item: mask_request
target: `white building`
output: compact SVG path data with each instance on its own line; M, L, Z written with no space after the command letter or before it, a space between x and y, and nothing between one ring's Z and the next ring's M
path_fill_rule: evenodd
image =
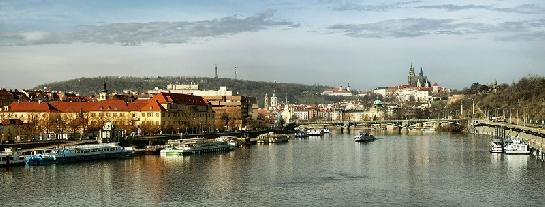
M152 93L154 93L153 94L162 92L165 93L175 93L192 95L197 96L232 96L233 92L232 91L228 91L226 86L222 86L217 90L200 90L198 84L194 84L193 83L189 84L168 84L166 90L156 88L153 90L147 92Z

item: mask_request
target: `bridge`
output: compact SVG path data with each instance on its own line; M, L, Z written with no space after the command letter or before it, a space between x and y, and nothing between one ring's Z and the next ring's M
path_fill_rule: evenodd
M386 120L364 121L300 121L296 123L302 125L311 125L334 126L342 126L346 127L362 125L366 125L366 126L378 124L381 125L394 125L400 127L405 127L420 123L432 122L433 123L457 123L459 124L465 120L462 119L406 119L402 120Z
M507 123L499 122L493 122L486 120L474 120L473 122L473 126L476 127L485 126L504 129L504 130L508 130L514 132L530 134L536 136L540 137L545 138L545 129L542 128L537 126L525 126Z
M473 120L471 126L470 132L477 134L482 134L505 138L506 137L518 137L525 141L529 144L531 148L538 152L538 155L544 156L545 145L545 129L541 128L544 126L525 126L507 123L499 122L493 122L486 120Z

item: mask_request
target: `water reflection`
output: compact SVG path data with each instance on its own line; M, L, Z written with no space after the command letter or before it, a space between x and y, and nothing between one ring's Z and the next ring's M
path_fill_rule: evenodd
M542 162L530 156L522 155L509 156L488 153L488 139L482 137L440 134L400 135L380 135L376 141L367 143L354 143L353 136L358 132L354 129L352 134L341 134L334 131L327 136L296 140L281 144L256 145L242 148L229 152L182 156L141 156L125 160L114 160L35 167L0 169L0 200L8 206L19 204L26 205L140 206L174 205L197 206L219 205L238 206L328 206L396 205L423 206L452 205L502 206L527 204L537 206L543 205L541 190L545 185Z

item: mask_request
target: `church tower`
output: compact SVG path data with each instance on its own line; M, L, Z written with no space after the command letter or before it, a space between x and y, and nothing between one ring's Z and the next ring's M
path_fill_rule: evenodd
M277 98L275 93L276 91L276 81L275 79L274 84L273 93L270 99L270 110L276 110L276 108L278 105L278 98Z
M99 94L98 101L103 101L108 100L108 92L106 82L104 81L103 85L103 89Z
M268 95L266 92L264 99L264 108L267 109L269 108L269 100Z
M273 110L275 110L278 105L278 100L275 94L275 91L273 91L273 94L270 99L270 108Z
M411 65L409 69L408 80L408 84L411 85L415 84L414 77L415 77L415 73L414 68L412 62Z

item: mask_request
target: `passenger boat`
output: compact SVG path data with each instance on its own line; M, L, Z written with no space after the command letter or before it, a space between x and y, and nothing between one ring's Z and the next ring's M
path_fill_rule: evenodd
M197 138L188 139L170 140L165 148L160 151L160 155L182 155L203 153L214 152L219 152L232 150L234 147L227 142L229 141L220 141L212 139Z
M12 148L6 148L5 151L1 152L0 153L0 167L16 166L21 165L25 165L25 161L24 156L20 155L18 152L14 152L10 149Z
M317 129L308 129L306 132L308 136L322 136L324 134L323 130Z
M260 143L274 143L287 142L289 139L289 135L285 134L276 134L272 132L270 132L266 134L262 134L257 137L257 142Z
M326 134L330 133L330 130L327 128L323 128L322 130L324 134Z
M496 138L492 140L489 145L491 154L492 153L502 153L503 151L503 143L502 139L500 139Z
M508 154L530 154L529 145L521 140L517 138L513 138L505 143L505 153Z
M355 136L354 141L357 142L363 142L374 141L376 138L372 135L367 133L363 133L363 132L359 134L360 135Z
M119 158L132 156L134 153L134 149L130 147L122 147L115 143L107 143L105 144L81 145L66 147L59 149L53 149L48 152L32 155L25 157L25 161L27 165L46 165L51 164L72 162L115 158Z

